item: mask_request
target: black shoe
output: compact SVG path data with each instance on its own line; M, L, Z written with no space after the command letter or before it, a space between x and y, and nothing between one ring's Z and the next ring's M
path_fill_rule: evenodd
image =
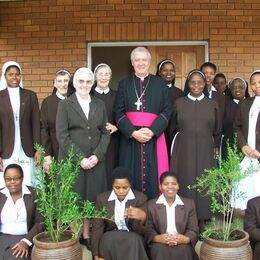
M79 240L80 244L85 245L88 250L91 251L91 242L90 238L85 239L81 237Z

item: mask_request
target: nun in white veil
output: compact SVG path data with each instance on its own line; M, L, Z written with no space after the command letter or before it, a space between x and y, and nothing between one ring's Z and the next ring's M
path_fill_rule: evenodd
M251 88L255 95L255 96L246 99L239 103L239 109L235 119L234 128L237 133L238 137L238 144L242 151L245 156L240 165L242 171L246 172L248 175L246 178L242 179L235 189L236 194L243 193L243 196L237 196L240 198L233 198L232 205L234 208L238 208L243 210L246 209L247 203L248 200L257 196L260 196L260 190L259 186L260 182L260 116L260 70L256 70L251 74L250 79L250 84Z
M21 68L19 64L13 61L8 61L3 65L0 83L0 104L1 102L0 111L0 172L4 170L6 166L13 163L17 163L23 168L24 174L24 182L26 185L33 186L34 180L34 167L37 160L37 154L34 149L34 143L40 143L40 131L39 108L36 94L32 91L23 89L22 74ZM5 186L2 173L0 173L0 187Z

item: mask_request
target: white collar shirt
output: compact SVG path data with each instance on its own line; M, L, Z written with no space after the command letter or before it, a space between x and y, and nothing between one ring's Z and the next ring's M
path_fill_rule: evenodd
M198 97L194 97L189 93L187 96L190 100L195 101L201 101L205 96L202 92L202 95Z
M57 91L56 92L56 96L61 100L67 99L66 98L66 97L62 95Z
M168 203L167 202L165 197L162 193L156 202L156 204L161 204L165 205L166 209L167 221L167 227L166 232L170 234L177 234L178 232L176 227L175 210L177 205L184 205L184 204L180 197L176 194L175 200L171 206L170 207Z
M125 209L126 203L129 200L135 199L135 197L133 191L130 189L123 201L119 201L114 191L112 191L108 199L108 201L116 200L115 201L115 206L114 210L115 222L117 226L118 230L124 230L129 231L129 230L125 222L125 213L126 207Z
M89 107L91 100L91 98L89 94L87 99L88 100L86 100L82 98L76 93L76 96L79 103L87 119L88 119L89 113Z
M110 88L109 87L104 90L100 89L97 85L97 87L95 87L95 91L100 94L108 94L110 90Z
M7 197L7 199L3 207L1 214L1 223L0 232L5 233L3 234L19 235L23 235L28 233L27 220L27 213L23 197L24 197L25 194L31 194L30 190L24 185L22 187L22 197L18 199L14 204L14 202L9 191L6 187L0 191L2 193Z

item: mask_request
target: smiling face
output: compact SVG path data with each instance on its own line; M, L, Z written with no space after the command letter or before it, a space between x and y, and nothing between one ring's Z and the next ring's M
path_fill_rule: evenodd
M22 186L23 178L21 173L18 169L14 168L11 168L7 169L4 176L5 184L11 195L12 194L17 194L21 192L22 190Z
M160 185L160 189L161 191L164 195L166 199L167 200L174 201L176 195L179 190L179 184L175 177L171 176L166 176Z
M238 80L233 80L230 88L232 96L235 99L240 100L244 99L246 91L245 85L244 87L243 84L241 81L242 80L236 79Z
M150 59L148 53L149 52L142 51L138 51L137 53L136 51L131 61L132 63L132 65L135 71L135 74L139 77L146 77L149 72L150 63Z
M212 67L208 66L206 66L202 68L203 73L205 74L206 80L206 84L210 92L211 88L215 75L216 72L215 71Z
M70 79L68 74L64 74L66 75L58 75L55 80L55 87L56 87L59 94L63 96L66 96L67 95L69 79Z
M190 95L194 97L198 97L202 95L205 85L205 81L202 75L198 73L193 73L190 77L188 84L189 85Z
M173 64L171 63L166 63L164 64L163 64L161 69L159 73L160 76L168 82L171 83L175 78L175 68Z
M107 67L100 67L96 73L96 75L95 73L97 85L100 89L104 90L108 88L110 80L111 80L111 70Z
M256 96L260 96L260 73L258 73L254 74L252 77L251 75L250 81L250 85L252 90Z
M126 179L115 179L113 182L113 183L112 187L119 201L123 201L124 199L127 195L131 187L131 185L128 179L124 178Z
M8 68L7 69L5 73L5 77L7 82L8 87L15 88L19 86L21 79L21 75L20 71L17 67L13 66L12 66Z
M83 98L88 96L91 90L91 88L93 84L93 78L90 74L81 72L83 73L78 73L77 78L75 80L75 86L76 92L79 96Z

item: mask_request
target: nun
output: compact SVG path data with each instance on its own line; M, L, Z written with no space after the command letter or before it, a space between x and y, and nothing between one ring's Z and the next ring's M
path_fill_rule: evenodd
M237 111L234 123L234 129L237 134L238 138L238 144L241 150L244 155L244 157L240 165L242 170L246 172L248 168L253 167L253 173L249 174L246 178L242 179L236 187L234 187L234 191L236 194L243 193L243 197L236 198L234 195L234 199L232 202L232 206L240 209L245 210L247 205L248 200L257 196L260 196L259 184L260 180L260 166L259 162L260 158L260 92L260 70L255 70L250 76L249 82L252 90L255 96L246 99L239 103L238 111Z
M94 82L94 76L91 70L85 67L81 67L74 73L73 82L76 92L67 98L59 102L56 120L56 135L59 147L58 159L65 159L72 147L75 155L75 161L81 156L80 162L81 170L77 179L74 185L74 191L78 193L83 200L88 200L94 202L98 194L107 190L105 162L105 157L110 139L110 133L106 128L107 116L105 104L99 99L89 94ZM81 241L89 248L90 241L89 226L89 221L84 219L83 237Z
M119 136L118 129L116 126L113 109L117 92L110 87L110 81L112 77L112 71L109 65L103 63L99 63L96 67L94 71L95 81L93 92L92 92L94 96L102 100L105 104L106 109L108 118L108 123L106 124L106 128L110 133L110 141L107 154L106 155L106 164L107 180L108 188L112 188L112 179L111 174L113 169L117 166L118 162L118 154Z
M232 79L229 83L230 96L227 96L225 104L225 111L223 123L223 137L221 147L221 158L226 160L227 156L227 143L229 142L230 147L233 147L235 134L233 125L236 113L240 102L245 99L248 95L247 89L247 85L246 81L242 78L236 78Z
M176 65L173 60L168 59L164 59L157 64L157 70L156 75L162 77L165 81L169 89L169 96L171 101L172 107L172 109L177 99L184 96L183 91L179 88L175 86L176 70ZM166 140L168 151L169 159L170 157L170 151L171 145L173 138L176 133L173 130L175 126L173 125L173 121L172 117L169 121L169 122L168 126L165 132Z
M58 158L58 149L59 151L58 143L56 137L56 117L59 100L60 101L67 98L68 85L70 78L70 73L65 70L60 70L56 72L54 82L54 87L52 95L45 98L42 103L41 110L41 143L43 147L45 152L44 164L44 168L47 172L49 169L52 157L56 159Z
M34 143L40 143L40 116L37 96L33 91L24 89L22 79L22 71L20 65L12 60L4 64L2 68L2 72L0 84L0 133L0 171L4 171L6 166L13 163L19 164L23 168L24 174L24 184L26 185L33 186L34 180L34 173L35 165L38 160L38 155L34 147ZM0 181L0 187L4 187L3 175L1 172Z

